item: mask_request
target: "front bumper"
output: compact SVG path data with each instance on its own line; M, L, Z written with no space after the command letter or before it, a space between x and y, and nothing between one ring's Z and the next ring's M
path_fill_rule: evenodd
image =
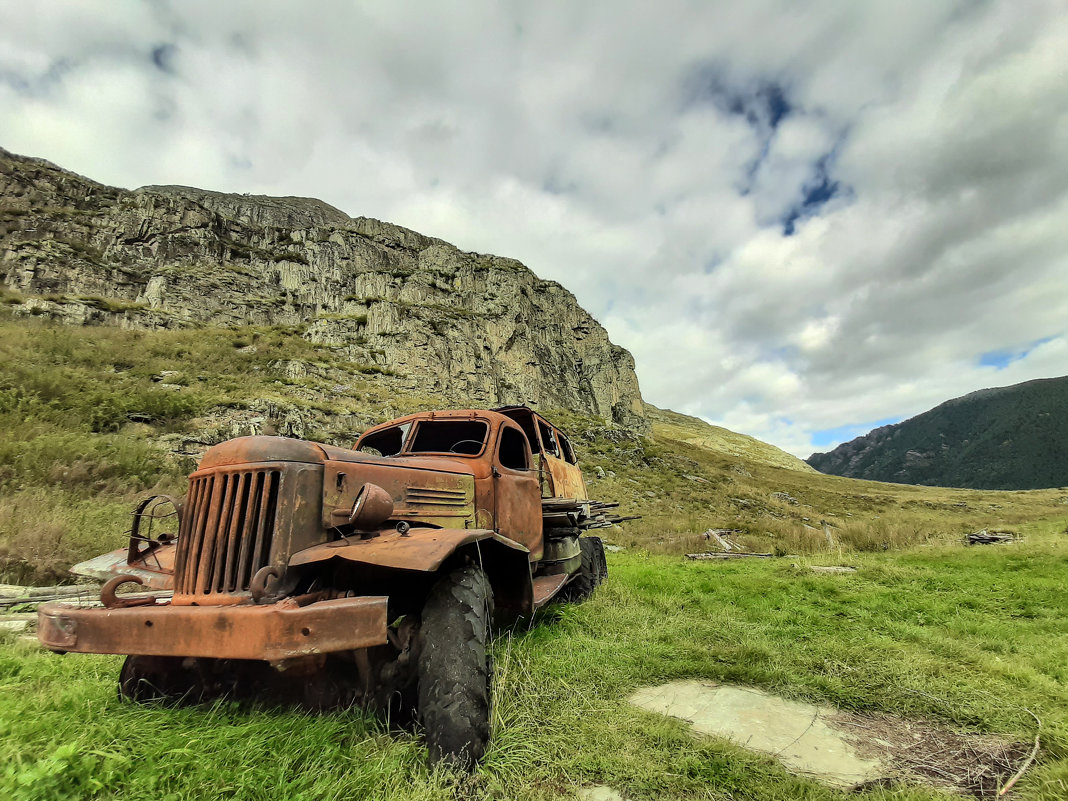
M247 659L271 661L374 646L387 643L387 597L369 596L326 600L299 607L292 599L266 605L200 606L179 606L160 604L123 608L82 608L58 602L43 604L38 613L38 639L48 650L70 652Z

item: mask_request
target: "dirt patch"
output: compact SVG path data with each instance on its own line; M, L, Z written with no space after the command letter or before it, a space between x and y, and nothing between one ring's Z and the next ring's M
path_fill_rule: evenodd
M889 767L896 776L889 781L881 779L870 782L867 786L899 781L923 783L944 790L972 795L978 798L995 798L999 789L1014 775L1030 753L1034 743L1017 742L995 735L959 734L924 721L910 721L886 715L862 715L840 711L826 718L829 724L840 731L854 747L859 755L876 760Z

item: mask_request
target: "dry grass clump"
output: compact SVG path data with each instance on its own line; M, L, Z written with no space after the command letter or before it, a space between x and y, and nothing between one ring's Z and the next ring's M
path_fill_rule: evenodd
M125 543L131 522L130 513L138 496L134 493L77 499L66 493L34 488L0 497L0 583L37 584L52 584L70 580L69 568L78 561L118 548Z

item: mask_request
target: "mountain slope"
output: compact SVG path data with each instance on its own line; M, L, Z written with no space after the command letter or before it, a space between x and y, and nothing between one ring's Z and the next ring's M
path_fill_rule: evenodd
M647 403L645 407L648 418L652 424L654 436L676 440L723 456L736 458L744 462L757 462L770 466L805 472L814 472L813 468L800 459L772 445L749 436L707 423L697 418L669 410L661 409Z
M105 186L46 162L0 151L0 286L8 290L16 314L46 316L73 324L106 323L145 329L217 325L300 326L307 341L331 347L339 357L374 369L399 392L435 393L458 405L490 406L514 403L569 408L645 433L648 429L631 354L611 342L602 326L578 305L573 295L555 282L542 280L518 261L460 251L448 243L369 218L352 218L317 199L224 194L186 187L152 186L131 191Z
M1007 387L981 390L944 403L927 412L897 424L880 427L829 452L812 454L806 461L821 472L848 477L912 484L989 489L1033 489L1068 486L1068 376L1031 381Z

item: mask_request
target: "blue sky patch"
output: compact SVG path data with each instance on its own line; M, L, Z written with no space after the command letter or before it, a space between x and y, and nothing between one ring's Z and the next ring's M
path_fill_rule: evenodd
M176 44L165 43L155 46L151 51L151 60L154 66L161 71L168 74L175 74L174 61L177 50Z
M1035 340L1021 347L989 351L980 355L978 361L979 366L988 367L993 367L1000 370L1015 362L1025 358L1037 347L1053 340L1055 336L1050 336Z
M704 64L691 72L684 81L684 108L705 104L710 104L722 111L732 115L744 117L747 123L753 127L774 130L794 109L788 98L784 86L773 80L762 80L739 83L730 81L723 68L710 64Z
M800 202L789 209L782 220L784 237L795 234L797 220L817 215L821 207L833 198L850 192L837 181L832 178L830 172L841 144L841 138L832 150L813 163L812 176L802 187L802 196Z
M811 436L811 445L816 448L825 447L837 442L847 442L859 436L866 434L875 428L899 422L905 418L899 417L891 417L865 423L846 425L813 432Z

